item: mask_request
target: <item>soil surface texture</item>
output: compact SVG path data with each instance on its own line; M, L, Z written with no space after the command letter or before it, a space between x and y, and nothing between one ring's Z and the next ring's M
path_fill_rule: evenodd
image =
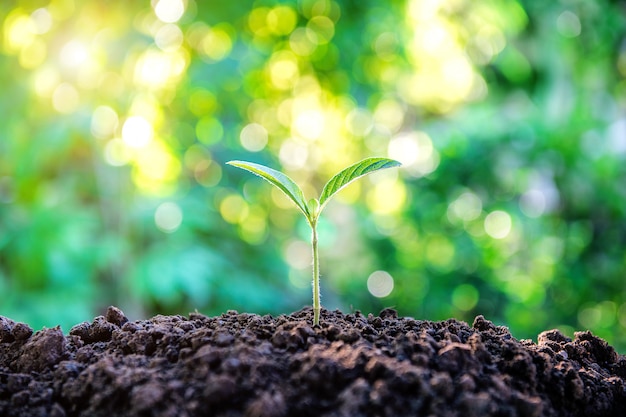
M513 338L508 330L478 316L471 325L455 320L433 322L397 317L395 310L384 309L379 316L323 311L320 326L312 326L311 308L278 317L229 312L215 318L193 313L188 316L157 316L149 320L129 321L119 309L110 306L105 315L75 326L65 336L59 327L35 332L27 325L0 316L0 417L132 416L143 417L239 416L256 417L303 416L464 416L626 416L626 359L601 339L588 332L578 332L573 341L554 329L540 334L537 343Z

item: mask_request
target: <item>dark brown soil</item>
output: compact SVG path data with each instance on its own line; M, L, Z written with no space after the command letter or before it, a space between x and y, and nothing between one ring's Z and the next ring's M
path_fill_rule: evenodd
M0 317L0 416L90 416L250 416L556 416L626 416L626 357L617 354L607 343L588 332L577 333L573 342L554 329L540 334L537 343L513 338L506 327L497 327L479 315L471 326L459 321L430 322L398 317L394 310L383 310L379 316L323 311L321 325L313 328L311 309L276 317L230 312L214 318L196 314L188 316L157 316L148 320L129 322L120 310L111 306L105 315L74 327L66 337L58 327L33 333L29 326Z

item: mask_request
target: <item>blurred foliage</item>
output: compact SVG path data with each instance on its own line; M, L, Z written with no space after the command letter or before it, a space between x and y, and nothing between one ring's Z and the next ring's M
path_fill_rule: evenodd
M380 173L349 187L328 208L320 227L323 306L371 313L392 305L402 314L435 321L453 316L470 322L477 313L509 327L517 338L529 338L546 329L558 327L571 336L574 330L590 329L624 352L626 343L626 2L603 0L538 1L394 0L389 2L334 0L203 2L191 0L154 0L150 2L12 0L0 2L0 113L0 314L38 326L64 325L64 330L115 303L134 319L154 314L183 314L194 309L213 315L229 309L260 313L284 314L311 303L308 230L289 201L264 183L223 165L230 159L252 160L287 171L311 197L334 172L366 156L389 156L405 163L401 171Z

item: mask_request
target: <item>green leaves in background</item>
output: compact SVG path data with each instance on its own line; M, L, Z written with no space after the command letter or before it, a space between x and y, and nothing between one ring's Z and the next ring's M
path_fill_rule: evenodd
M260 2L108 2L105 14L98 1L41 3L15 0L0 3L0 79L5 89L0 101L0 262L0 314L40 327L69 326L102 313L106 305L117 304L133 318L197 310L214 315L230 309L279 314L307 306L310 294L307 227L296 212L251 179L244 180L223 163L247 154L291 175L305 192L318 188L350 162L375 153L403 163L402 178L390 175L345 191L345 203L326 207L329 199L351 179L341 173L322 190L321 201L304 199L297 187L278 181L303 214L327 210L320 224L325 307L377 313L382 307L395 306L400 314L427 319L459 318L470 322L477 313L509 327L517 338L532 338L545 329L590 330L626 351L625 235L626 165L623 101L626 91L626 17L619 2L548 2L537 0L470 2L399 0L380 7L375 3L340 0Z

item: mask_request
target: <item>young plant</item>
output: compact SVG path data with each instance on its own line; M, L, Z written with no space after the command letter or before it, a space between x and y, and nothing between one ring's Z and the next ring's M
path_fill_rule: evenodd
M317 222L320 214L332 196L353 181L367 174L387 168L397 167L402 164L394 160L386 158L367 158L343 170L331 178L325 185L319 198L306 201L302 191L296 183L286 175L269 167L254 163L242 161L231 161L227 164L246 170L265 179L286 194L296 205L304 215L312 231L311 239L313 262L313 298L314 326L319 324L320 311L319 268Z

